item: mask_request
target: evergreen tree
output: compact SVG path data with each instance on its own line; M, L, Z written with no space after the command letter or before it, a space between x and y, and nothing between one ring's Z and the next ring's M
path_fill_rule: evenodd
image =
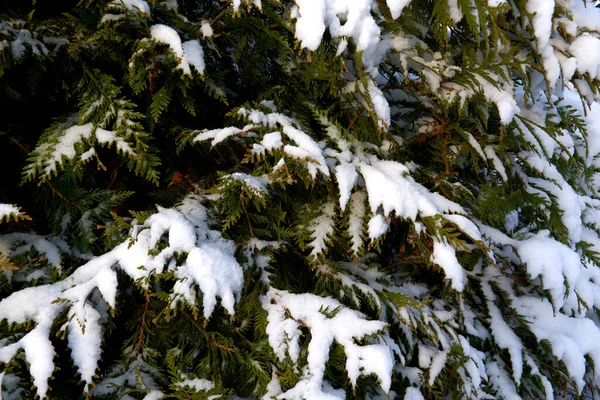
M594 398L600 394L600 180L600 9L582 0L202 0L85 0L64 2L0 0L0 371L1 398L97 399L513 399Z

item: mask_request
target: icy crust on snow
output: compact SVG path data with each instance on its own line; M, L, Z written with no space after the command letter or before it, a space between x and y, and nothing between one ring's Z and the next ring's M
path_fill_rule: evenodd
M310 330L311 338L308 345L307 364L301 379L293 388L277 397L281 399L311 400L316 399L345 399L344 391L325 390L324 374L330 348L334 341L342 346L347 357L346 370L351 383L355 386L359 375L375 374L379 380L381 388L386 392L390 390L392 369L395 363L393 351L398 348L384 331L386 322L367 320L363 314L345 307L336 300L309 294L295 294L272 288L261 299L263 307L268 313L267 319L268 323L266 330L270 344L279 360L283 361L288 357L297 365L300 355L301 324ZM356 341L371 335L377 335L381 338L366 345L358 345Z
M180 37L176 30L169 26L162 24L155 24L150 29L151 37L155 42L168 45L174 55L179 62L176 68L182 70L185 75L192 75L191 66L200 74L204 73L205 66L203 50L198 40L191 40L182 42Z
M12 344L0 343L0 362L9 362L20 350L24 350L39 397L44 397L48 389L48 381L54 370L54 349L48 337L54 321L61 312L68 309L69 322L61 328L68 331L67 339L73 361L87 387L92 381L100 357L102 337L102 322L106 307L115 307L117 288L116 267L145 286L149 277L165 270L173 271L177 281L170 296L172 308L182 301L195 307L197 298L196 287L202 292L203 304L203 314L207 319L211 315L219 297L223 306L230 314L234 314L234 306L243 284L243 270L234 257L235 249L234 243L222 237L219 231L210 229L208 210L200 204L202 197L190 195L175 209L160 208L141 225L134 225L131 234L133 242L128 240L101 256L95 258L80 267L71 275L57 283L27 288L12 294L0 302L0 320L20 324L30 321L36 324L34 329ZM40 251L50 255L49 261L60 264L60 257L55 248L34 240L27 245L39 247ZM5 244L21 240L27 243L28 237L5 235L0 238ZM187 254L181 265L175 264L174 254Z

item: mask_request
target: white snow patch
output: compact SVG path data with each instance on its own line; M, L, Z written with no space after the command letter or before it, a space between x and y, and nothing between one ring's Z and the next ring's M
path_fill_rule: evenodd
M455 249L446 242L442 242L434 238L433 251L431 258L431 262L436 264L442 268L447 278L451 280L452 288L458 291L462 291L464 288L464 272L456 257Z

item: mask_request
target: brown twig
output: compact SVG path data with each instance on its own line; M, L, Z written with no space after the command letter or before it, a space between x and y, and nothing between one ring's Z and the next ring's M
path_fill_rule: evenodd
M146 325L146 319L149 309L150 300L150 296L148 295L147 294L143 313L142 315L139 333L139 337L137 345L137 349L138 353L141 349L143 344L145 325Z
M347 130L348 128L348 130L352 129L359 117L358 115L357 115L353 117L349 123Z
M54 193L59 196L60 199L72 205L76 205L74 204L76 203L70 200L63 194L54 187L51 183L49 179L47 179L43 181L49 186L53 193Z
M112 178L107 188L108 189L110 189L112 187L116 180L118 173L118 169L114 169L112 173L111 172Z
M10 140L14 143L22 150L26 153L29 153L29 150L22 145L19 141L12 137L9 137L9 141Z
M76 205L75 204L74 202L69 200L66 196L56 189L51 183L49 179L47 179L43 181L49 186L53 193L54 193L59 196L62 200L72 205ZM16 139L12 137L9 137L9 140L13 142L15 144L23 151L28 154L29 154L29 150Z
M388 7L384 6L381 1L382 0L377 0L378 5L380 9L384 11L387 16L392 19L393 19L393 17Z
M241 198L241 206L245 215L247 220L250 233L251 236L254 237L253 229L251 223L250 217L245 206L245 199L242 195Z
M153 68L148 71L149 79L149 93L150 97L153 97L155 92L156 80L160 73L160 71L155 55L154 51L152 55Z
M230 352L235 352L235 349L222 344L211 339L210 338L203 327L188 313L184 311L183 312L183 313L197 329L200 333L201 332L209 344L227 351Z

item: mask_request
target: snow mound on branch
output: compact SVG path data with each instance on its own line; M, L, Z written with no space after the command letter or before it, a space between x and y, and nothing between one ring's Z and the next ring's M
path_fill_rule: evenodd
M0 203L0 221L7 217L20 214L20 212L19 208L11 204Z
M203 74L205 66L203 50L198 40L190 40L182 43L180 36L175 29L163 24L155 24L150 29L151 37L155 42L168 45L171 50L179 62L176 68L183 70L184 74L188 75L192 75L190 65L194 67L199 74Z
M33 234L17 232L0 236L0 254L12 257L25 253L33 248L39 253L44 256L49 264L58 271L62 271L62 259L61 252L66 254L70 253L68 246L63 240L56 237L45 237Z
M149 18L151 17L151 13L150 8L147 2L143 0L119 0L108 3L107 7L112 8L120 8L124 7L126 9L130 11L134 14L142 13Z
M284 399L345 399L343 392L327 390L324 374L330 348L334 341L343 346L347 358L346 369L351 382L355 386L359 375L375 374L378 378L382 389L387 393L391 385L391 375L394 364L394 351L398 351L397 345L383 331L386 326L386 322L367 320L362 313L346 308L336 300L309 294L295 294L272 288L261 299L264 308L268 313L267 319L268 323L266 331L269 337L269 342L279 360L284 361L287 354L294 363L298 363L300 351L301 324L310 329L311 339L308 345L307 366L301 379L294 387L278 397ZM379 343L359 345L355 341L374 334L384 335Z
M15 292L0 302L0 320L6 320L9 324L35 322L35 328L13 343L0 342L0 362L8 363L20 350L24 350L38 396L42 398L48 393L48 380L54 372L53 360L55 352L49 337L53 322L63 311L67 311L68 321L61 329L68 330L68 343L73 361L86 385L86 390L91 383L101 355L102 321L106 306L115 307L118 281L115 269L118 268L145 288L151 276L163 272L166 266L178 280L170 296L172 308L182 301L196 307L196 286L203 292L204 318L210 318L219 297L223 306L230 314L234 313L235 302L241 291L243 283L243 270L234 257L235 244L221 236L220 232L209 228L210 220L208 210L201 204L202 196L189 195L178 207L171 209L160 208L141 225L134 223L131 233L132 240L127 240L109 252L95 258L78 268L67 278L56 283L28 288ZM49 261L60 264L60 257L56 249L48 246L45 241L34 241L23 246L33 246L50 255ZM5 243L31 239L23 234L14 234L1 237ZM180 266L175 261L175 254L186 255Z
M279 113L272 113L266 114L258 110L249 110L242 107L237 113L247 118L255 124L260 124L272 128L281 127L284 135L297 144L295 145L287 144L283 146L283 151L291 157L311 160L306 163L308 170L313 180L316 176L318 171L327 176L331 175L320 147L311 137L298 128L298 126L291 118ZM281 143L275 136L273 145ZM266 148L269 144L267 143L262 145Z
M446 277L450 279L452 283L452 288L458 291L462 291L464 288L464 272L456 257L456 252L454 248L447 243L438 240L434 240L433 252L430 261L440 266L444 271Z
M314 51L319 47L326 29L328 30L332 37L341 39L350 38L355 42L358 51L363 51L363 58L366 64L373 68L377 65L380 55L379 47L381 42L381 29L370 12L379 5L373 0L295 0L297 7L292 12L292 18L296 18L295 36L305 48ZM394 19L398 18L405 7L409 4L411 0L387 0L386 2Z
M320 215L311 221L308 226L307 229L310 233L311 238L314 239L307 245L313 249L310 254L310 257L317 258L322 253L323 253L327 246L328 237L332 235L335 227L335 206L331 201L323 205L320 211Z

